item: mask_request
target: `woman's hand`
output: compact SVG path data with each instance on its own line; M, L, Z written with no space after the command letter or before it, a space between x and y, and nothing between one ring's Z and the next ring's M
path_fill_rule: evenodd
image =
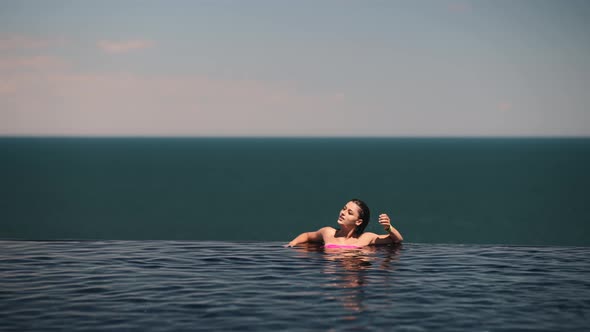
M388 215L386 214L380 214L379 217L378 221L380 225L384 228L385 231L389 231L391 226L391 221Z
M378 220L379 224L383 227L388 234L382 235L373 234L374 238L371 240L371 244L375 244L379 245L382 244L399 243L403 241L403 237L396 228L391 225L391 220L387 214L380 214Z

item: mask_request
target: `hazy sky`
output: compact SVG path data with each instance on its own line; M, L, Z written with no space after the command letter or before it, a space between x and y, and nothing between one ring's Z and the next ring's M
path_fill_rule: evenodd
M524 136L590 136L590 1L544 0L471 1L447 0L419 1L270 0L266 1L47 1L1 0L0 5L0 135L40 135L307 136Z

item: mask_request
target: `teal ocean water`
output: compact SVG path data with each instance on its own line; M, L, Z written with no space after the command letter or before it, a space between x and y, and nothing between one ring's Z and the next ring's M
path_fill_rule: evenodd
M508 138L144 138L0 138L0 238L23 240L87 239L142 240L287 241L301 232L335 224L340 207L350 198L357 197L367 202L374 215L387 212L408 243L503 244L515 245L590 246L590 139ZM380 232L374 218L367 230Z

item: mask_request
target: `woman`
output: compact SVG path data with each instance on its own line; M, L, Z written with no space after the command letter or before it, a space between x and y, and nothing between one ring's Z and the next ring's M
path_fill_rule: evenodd
M369 222L370 216L370 211L367 205L362 201L357 199L353 199L346 204L340 212L337 222L341 229L336 229L332 227L324 227L314 232L307 232L300 234L287 245L291 247L302 243L315 242L324 243L325 248L359 248L370 245L398 243L403 240L401 234L391 225L390 218L385 214L379 215L379 222L389 234L384 235L380 235L370 232L364 233L364 230Z

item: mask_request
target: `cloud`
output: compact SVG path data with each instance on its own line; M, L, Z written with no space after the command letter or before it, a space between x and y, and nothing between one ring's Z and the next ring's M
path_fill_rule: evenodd
M472 11L472 7L470 3L464 2L455 2L448 4L447 8L450 12L455 13L467 13Z
M14 93L18 90L17 89L16 85L12 82L6 82L2 80L0 80L0 96Z
M63 59L59 57L39 55L37 56L0 56L0 74L10 71L21 71L34 70L49 71L62 69L67 66L67 62Z
M136 40L120 41L116 41L102 40L97 43L97 47L104 52L110 54L121 54L144 49L152 47L155 44L151 41L147 40Z
M51 46L60 45L64 43L64 39L60 38L51 39L47 38L37 38L29 36L10 34L0 34L0 50L14 50L35 49L46 48Z
M510 111L512 108L512 104L509 102L502 102L498 104L498 110L504 112Z
M340 95L302 93L293 87L253 80L230 80L214 79L202 76L152 76L123 73L77 73L65 70L61 72L33 72L14 74L0 85L0 131L1 135L171 135L207 136L214 135L288 134L320 132L334 125L331 119L338 115L338 110L342 105Z

